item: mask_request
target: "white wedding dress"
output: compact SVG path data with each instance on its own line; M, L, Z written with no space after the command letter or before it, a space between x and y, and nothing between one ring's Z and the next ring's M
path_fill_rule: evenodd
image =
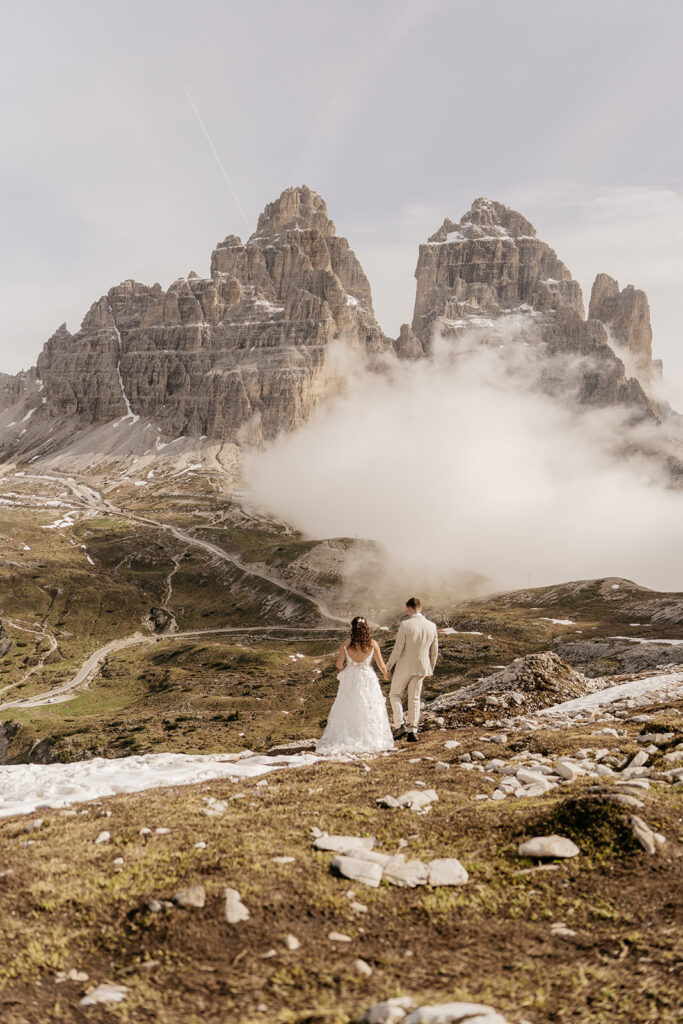
M347 663L338 676L340 685L328 718L327 725L323 735L316 745L316 752L325 754L368 753L392 749L394 744L385 701L377 676L371 665L373 651L361 662L354 661L347 652Z

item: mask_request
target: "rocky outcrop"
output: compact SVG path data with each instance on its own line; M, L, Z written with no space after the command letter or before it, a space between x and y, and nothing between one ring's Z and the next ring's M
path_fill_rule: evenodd
M375 321L369 283L346 239L338 237L323 200L306 186L288 189L259 216L256 233L245 243L232 234L213 251L209 278L190 273L164 291L159 284L148 286L129 280L112 289L89 309L78 332L71 334L63 324L47 342L38 360L37 375L45 386L32 428L52 418L83 425L152 419L167 436L206 435L234 440L267 438L302 424L333 383L328 372L327 347L335 339L375 352L391 345ZM5 388L8 400L15 396L17 386L1 380Z
M7 634L2 623L0 621L0 656L4 655L11 649L12 643L11 639Z
M621 293L610 277L594 290L589 321L585 319L581 288L553 250L536 236L535 228L522 215L499 203L480 197L457 224L447 219L420 249L416 273L417 286L412 331L424 349L430 348L435 332L453 338L477 328L479 341L500 344L505 323L513 316L523 321L524 342L537 345L538 355L531 368L538 386L547 392L590 406L630 405L635 418L660 419L659 409L642 387L650 379L649 314L645 293L626 290ZM632 375L632 366L648 366L647 373ZM630 354L626 367L620 354Z
M584 695L588 687L588 680L553 652L544 652L518 658L500 671L465 686L452 693L445 693L434 700L429 706L430 716L466 706L469 713L478 711L517 714L522 707L527 712L547 707Z
M618 282L606 274L598 274L593 285L589 307L589 318L599 320L606 326L610 340L626 365L645 386L649 385L653 378L661 376L661 364L653 370L652 361L652 334L649 305L646 293L629 284L620 292Z

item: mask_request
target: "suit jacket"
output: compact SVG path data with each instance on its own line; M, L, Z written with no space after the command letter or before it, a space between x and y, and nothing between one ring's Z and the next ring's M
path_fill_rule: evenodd
M424 677L432 674L438 657L438 636L436 624L420 614L415 614L400 623L394 647L387 663L388 669L397 666L402 674L409 677L416 676Z

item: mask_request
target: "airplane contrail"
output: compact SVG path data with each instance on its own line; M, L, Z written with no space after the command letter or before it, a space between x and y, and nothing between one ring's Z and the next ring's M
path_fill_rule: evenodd
M220 170L225 181L243 218L248 233L250 233L250 224L244 209L226 171L193 99L186 84L182 84L187 97Z

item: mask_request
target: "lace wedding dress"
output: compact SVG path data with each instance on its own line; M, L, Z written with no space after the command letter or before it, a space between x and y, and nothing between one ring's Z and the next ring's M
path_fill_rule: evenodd
M392 749L394 744L385 702L377 675L371 666L373 651L361 662L354 661L346 651L347 664L337 677L340 683L336 698L330 712L326 728L316 747L317 753L368 753Z

